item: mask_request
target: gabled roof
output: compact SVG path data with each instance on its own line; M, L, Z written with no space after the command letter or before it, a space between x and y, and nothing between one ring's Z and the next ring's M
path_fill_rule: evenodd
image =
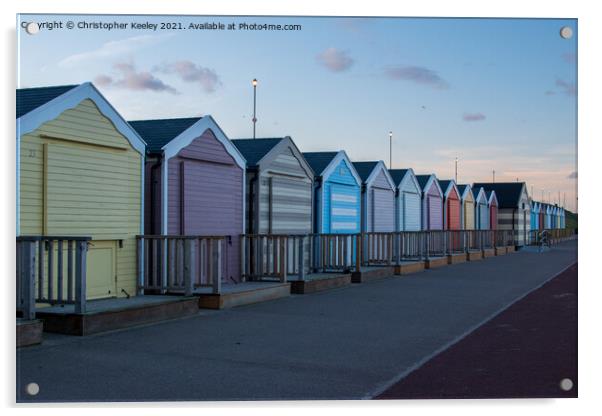
M62 86L55 86L31 88L19 89L16 90L16 118L19 118L24 115L46 103L78 86L79 85L64 85Z
M332 161L340 152L302 152L303 156L316 174L320 176Z
M488 200L485 188L484 187L480 187L476 186L472 189L476 190L476 193L475 200L478 204L482 198L483 199L486 205Z
M489 205L490 205L495 201L497 207L499 205L499 201L497 200L497 196L494 190L490 191L486 191L487 200Z
M524 182L505 182L497 183L475 183L473 188L483 187L487 191L494 190L499 204L499 208L517 208L520 200L522 191L525 184Z
M431 177L431 175L416 175L416 178L422 189L424 189L424 188Z
M378 172L381 171L383 172L388 183L391 189L395 190L395 185L391 176L383 161L374 161L352 162L353 166L361 179L362 183L367 186L371 186L372 182L378 177Z
M247 161L247 165L249 168L256 167L261 159L275 147L284 138L261 138L257 139L236 139L232 140L233 143L238 149Z
M167 160L176 155L184 148L190 144L208 130L212 132L216 140L221 143L226 151L243 170L246 168L246 161L242 154L231 142L220 127L210 115L202 117L165 119L157 120L147 120L133 121L129 123L149 144L150 149L146 152L160 154Z
M468 194L469 193L471 193L472 195L472 187L468 184L458 184L457 186L462 200L464 200ZM474 195L473 194L473 199L474 199Z
M377 161L366 161L362 162L353 162L353 165L363 182L366 182L373 171L379 162Z
M462 195L459 190L454 180L438 180L440 186L443 192L446 199L449 193L452 189L456 189L457 194L458 192L458 196L460 199Z
M439 182L434 174L425 174L421 175L415 175L416 178L418 182L423 193L427 192L427 187L431 182L435 183L435 184L439 191L441 195L443 195L443 191Z
M353 164L350 160L345 151L341 150L337 152L312 152L302 153L304 159L311 168L317 177L328 178L342 162L346 164L358 187L362 185L362 180L355 169Z
M102 115L110 120L115 128L125 137L134 149L142 155L145 154L146 143L144 141L131 125L127 123L111 104L96 88L92 83L86 82L76 86L45 87L41 88L17 90L18 105L16 122L17 126L17 140L22 136L33 131L43 124L58 117L67 110L77 107L82 101L89 99L94 103Z
M179 135L202 118L200 117L195 117L191 118L158 119L148 120L137 120L128 122L147 143L147 153L153 153L160 152L163 146Z
M389 172L396 186L399 187L403 179L407 173L411 169L389 169Z
M397 189L401 189L409 180L415 188L419 194L422 194L422 190L417 180L414 172L412 168L405 169L390 169L389 173Z

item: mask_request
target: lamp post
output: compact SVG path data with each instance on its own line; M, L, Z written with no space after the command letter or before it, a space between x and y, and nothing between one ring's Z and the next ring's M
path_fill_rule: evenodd
M457 184L458 178L457 180L458 174L458 157L455 157L455 170L454 179Z
M391 169L393 168L392 163L392 137L393 135L392 131L389 131L390 147L390 158L389 169Z
M257 138L256 137L256 124L257 120L256 115L256 90L258 81L255 77L252 81L253 89L253 120L252 118L253 126L253 139Z
M495 183L495 170L492 170L492 182Z

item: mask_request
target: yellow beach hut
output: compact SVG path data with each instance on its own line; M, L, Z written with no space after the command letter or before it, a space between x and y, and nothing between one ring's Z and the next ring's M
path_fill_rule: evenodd
M137 289L136 250L136 235L143 233L143 203L145 143L91 83L85 83L80 85L17 89L16 131L17 167L16 230L17 236L89 236L86 270L85 292L88 299L134 295ZM46 263L52 259L62 265L61 256L48 256L58 250L68 249L61 243L59 248L46 244Z

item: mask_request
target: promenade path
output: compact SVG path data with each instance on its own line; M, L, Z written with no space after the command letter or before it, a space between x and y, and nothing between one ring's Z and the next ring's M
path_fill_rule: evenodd
M246 400L367 399L383 393L411 372L577 261L577 241L563 243L544 253L524 251L474 262L458 264L402 277L396 277L309 295L297 295L269 302L219 311L201 311L193 317L82 338L47 334L42 345L17 350L17 401L113 401ZM32 381L40 385L39 395L26 396L25 386Z

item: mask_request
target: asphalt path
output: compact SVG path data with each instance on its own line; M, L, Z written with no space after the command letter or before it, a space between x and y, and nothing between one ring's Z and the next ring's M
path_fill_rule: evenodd
M545 283L577 261L577 242L567 242L543 253L524 251L474 262L458 264L402 277L396 277L309 295L295 295L282 299L220 311L203 311L193 317L82 338L47 334L42 345L17 350L17 400L51 402L90 401L258 400L368 399L382 394L415 370L462 339L505 309ZM25 386L34 382L39 385L39 394L27 396Z

